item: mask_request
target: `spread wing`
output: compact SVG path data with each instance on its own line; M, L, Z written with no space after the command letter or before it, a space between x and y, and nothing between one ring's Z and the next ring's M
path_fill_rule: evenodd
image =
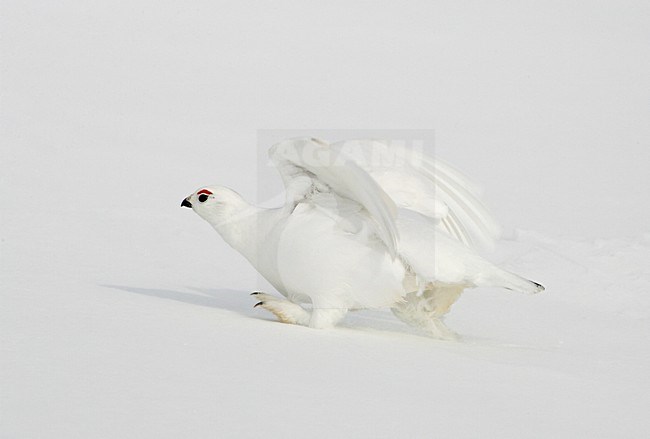
M321 195L330 193L356 204L367 212L379 237L385 244L393 258L397 253L398 232L395 223L397 210L396 205L377 182L361 167L352 160L335 154L327 143L311 138L285 140L270 148L269 155L281 175L286 187L287 195L286 208L293 209L298 203L308 200L327 209L333 207L324 201L329 198Z
M373 178L398 207L416 211L436 221L448 234L470 247L492 247L500 232L500 228L480 200L479 189L458 171L440 160L429 157L420 150L415 150L407 147L402 143L373 140L354 140L335 143L330 146L333 154L353 161Z

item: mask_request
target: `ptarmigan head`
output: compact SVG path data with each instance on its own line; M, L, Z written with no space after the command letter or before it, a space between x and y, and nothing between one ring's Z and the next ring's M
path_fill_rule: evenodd
M189 196L182 200L181 206L191 208L200 216L214 226L221 224L236 217L236 213L242 209L246 203L242 199L240 195L231 189L221 186L208 186L199 189Z

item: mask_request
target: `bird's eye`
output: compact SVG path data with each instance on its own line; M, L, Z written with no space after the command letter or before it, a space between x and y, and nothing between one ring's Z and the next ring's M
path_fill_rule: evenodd
M199 202L203 203L204 202L208 199L208 195L204 194L200 194L198 197Z

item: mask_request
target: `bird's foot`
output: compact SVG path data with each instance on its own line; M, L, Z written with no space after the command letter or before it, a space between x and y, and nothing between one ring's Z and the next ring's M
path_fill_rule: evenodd
M422 326L425 331L432 337L439 340L450 341L461 341L462 337L457 333L453 331L444 323L442 319L434 318L429 320L426 324Z
M433 316L430 312L416 312L414 313L412 308L399 306L392 308L393 313L401 320L410 325L418 328L431 337L439 340L452 341L459 341L463 338L458 334L447 327L442 318Z
M263 308L275 315L280 322L284 323L304 325L309 325L310 319L310 314L303 308L299 305L282 298L260 292L254 292L250 295L259 301L253 306Z
M338 323L344 318L348 311L348 308L319 308L315 307L312 311L309 323L310 328L322 329L334 327Z

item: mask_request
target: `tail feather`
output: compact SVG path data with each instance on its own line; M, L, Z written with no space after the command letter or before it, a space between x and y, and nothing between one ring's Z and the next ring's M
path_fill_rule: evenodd
M524 278L516 274L508 272L504 270L500 270L499 275L492 277L492 286L502 287L510 290L530 294L536 294L544 291L545 287L538 283Z

